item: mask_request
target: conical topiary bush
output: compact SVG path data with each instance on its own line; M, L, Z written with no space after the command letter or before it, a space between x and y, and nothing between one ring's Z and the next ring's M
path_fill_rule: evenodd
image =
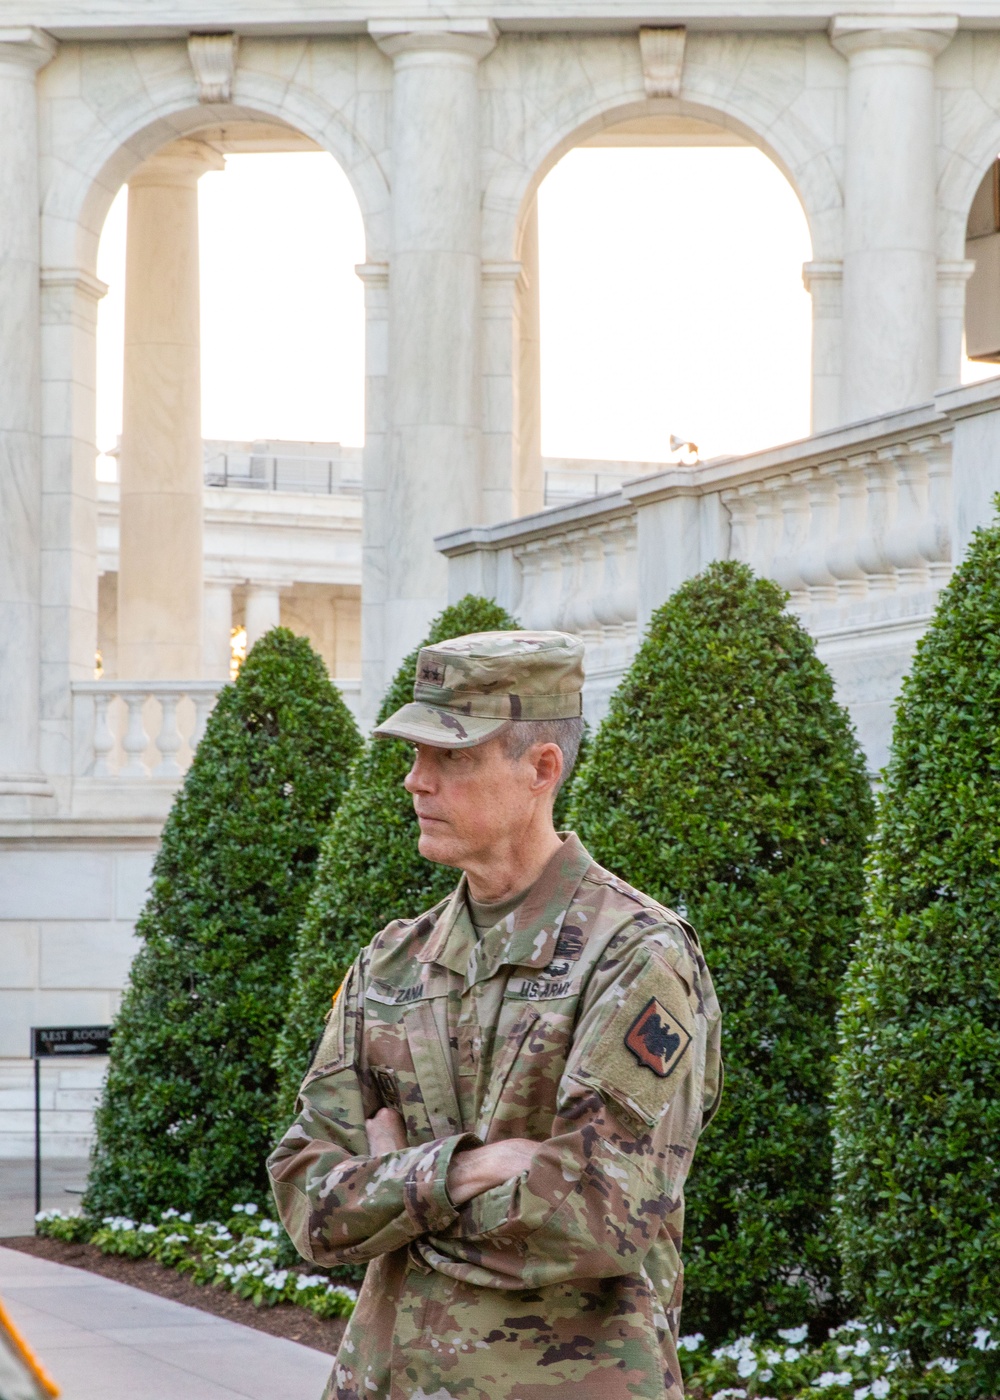
M942 1356L965 1360L953 1393L964 1397L1000 1395L1000 1350L982 1351L973 1344L975 1331L1000 1321L1000 524L976 533L966 558L941 596L934 620L920 642L897 706L891 753L878 806L878 825L869 871L864 931L845 982L836 1100L838 1214L847 1283L855 1299L872 1318L898 1330L898 1340L922 1362Z
M348 791L323 845L314 890L298 939L292 974L293 987L287 1021L275 1055L280 1079L276 1129L282 1133L293 1114L296 1093L308 1064L310 1048L320 1030L332 996L357 953L392 919L417 915L447 895L460 877L456 869L427 862L418 852L419 831L410 796L401 785L412 763L412 747L400 739L372 739L356 763ZM517 629L519 624L495 602L470 594L438 615L421 646L476 632ZM403 660L379 710L379 722L412 699L418 647Z
M147 1220L153 1212L170 1206L203 1218L226 1218L232 1202L268 1199L265 1167L276 1082L271 1064L276 1037L284 1019L293 944L312 884L320 842L345 788L349 766L362 745L354 721L309 642L278 627L254 645L235 684L224 687L164 828L149 898L136 926L141 945L116 1023L107 1085L97 1116L96 1153L84 1204L94 1214L121 1213Z
M717 1339L741 1331L767 1332L836 1313L837 1269L830 1217L830 1138L827 1106L838 986L860 915L863 855L872 811L865 766L846 714L834 700L832 680L803 628L784 608L786 594L739 563L723 561L685 584L658 610L574 784L569 818L599 861L687 917L699 933L722 1007L726 1084L721 1108L700 1144L686 1195L684 1330Z

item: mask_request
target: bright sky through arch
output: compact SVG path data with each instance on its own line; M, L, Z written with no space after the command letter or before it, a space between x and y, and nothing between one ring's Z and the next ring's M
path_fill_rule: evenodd
M770 159L752 147L578 149L566 155L539 190L544 454L661 461L670 455L670 433L697 442L703 457L750 451L806 435L810 428L811 300L802 283L802 266L812 255L805 214L791 186Z
M318 153L227 155L225 171L205 174L199 182L199 222L202 319L202 419L204 437L235 440L266 438L364 443L364 296L354 267L366 258L361 213L347 177L331 156ZM102 236L98 272L111 289L99 309L98 446L111 447L120 431L126 211L127 191L121 190L112 208Z
M666 460L671 432L696 440L704 456L751 450L808 433L811 303L801 284L801 265L811 254L805 216L791 187L770 160L754 148L575 149L549 174L540 192L544 452L548 455L631 460ZM229 155L225 172L209 173L200 180L203 420L205 437L243 439L260 437L363 442L364 293L353 267L365 258L363 222L347 177L327 154ZM107 449L120 431L125 227L125 191L114 204L102 241L98 273L112 287L99 313L98 444Z

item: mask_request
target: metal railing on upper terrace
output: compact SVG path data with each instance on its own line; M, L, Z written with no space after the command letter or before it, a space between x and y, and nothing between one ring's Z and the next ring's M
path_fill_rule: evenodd
M205 461L205 483L212 487L319 494L360 495L363 484L357 462L323 457L233 452L223 452Z

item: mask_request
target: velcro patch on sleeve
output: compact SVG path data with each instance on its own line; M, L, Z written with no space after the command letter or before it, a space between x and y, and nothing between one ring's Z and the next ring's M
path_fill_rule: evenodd
M596 1022L590 1044L580 1048L584 1051L571 1072L577 1078L596 1087L612 1109L623 1108L628 1119L652 1126L661 1116L693 1062L695 1019L683 982L665 962L653 954L608 1018Z
M624 1038L624 1044L640 1065L649 1069L660 1078L668 1078L683 1056L692 1037L686 1029L656 997L651 997L630 1026Z

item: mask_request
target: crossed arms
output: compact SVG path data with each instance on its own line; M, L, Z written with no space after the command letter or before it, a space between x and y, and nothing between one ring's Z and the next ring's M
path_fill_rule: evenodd
M692 1016L692 1052L669 1080L643 1070L636 1118L621 1102L621 1083L628 1056L622 1045L622 1028L652 996L674 1005L685 984L648 926L619 942L615 958L606 957L581 1013L560 1083L551 1134L544 1142L513 1137L486 1144L463 1132L408 1146L399 1114L379 1106L359 1069L364 1022L365 954L356 965L330 1020L323 1043L301 1093L299 1114L268 1162L280 1216L301 1253L318 1264L359 1263L409 1244L431 1268L482 1286L512 1290L637 1272L653 1243L664 1238L675 1212L679 1228L683 1185L706 1108L711 1108L719 1086L704 1084L706 1038L717 1037L717 1025Z

